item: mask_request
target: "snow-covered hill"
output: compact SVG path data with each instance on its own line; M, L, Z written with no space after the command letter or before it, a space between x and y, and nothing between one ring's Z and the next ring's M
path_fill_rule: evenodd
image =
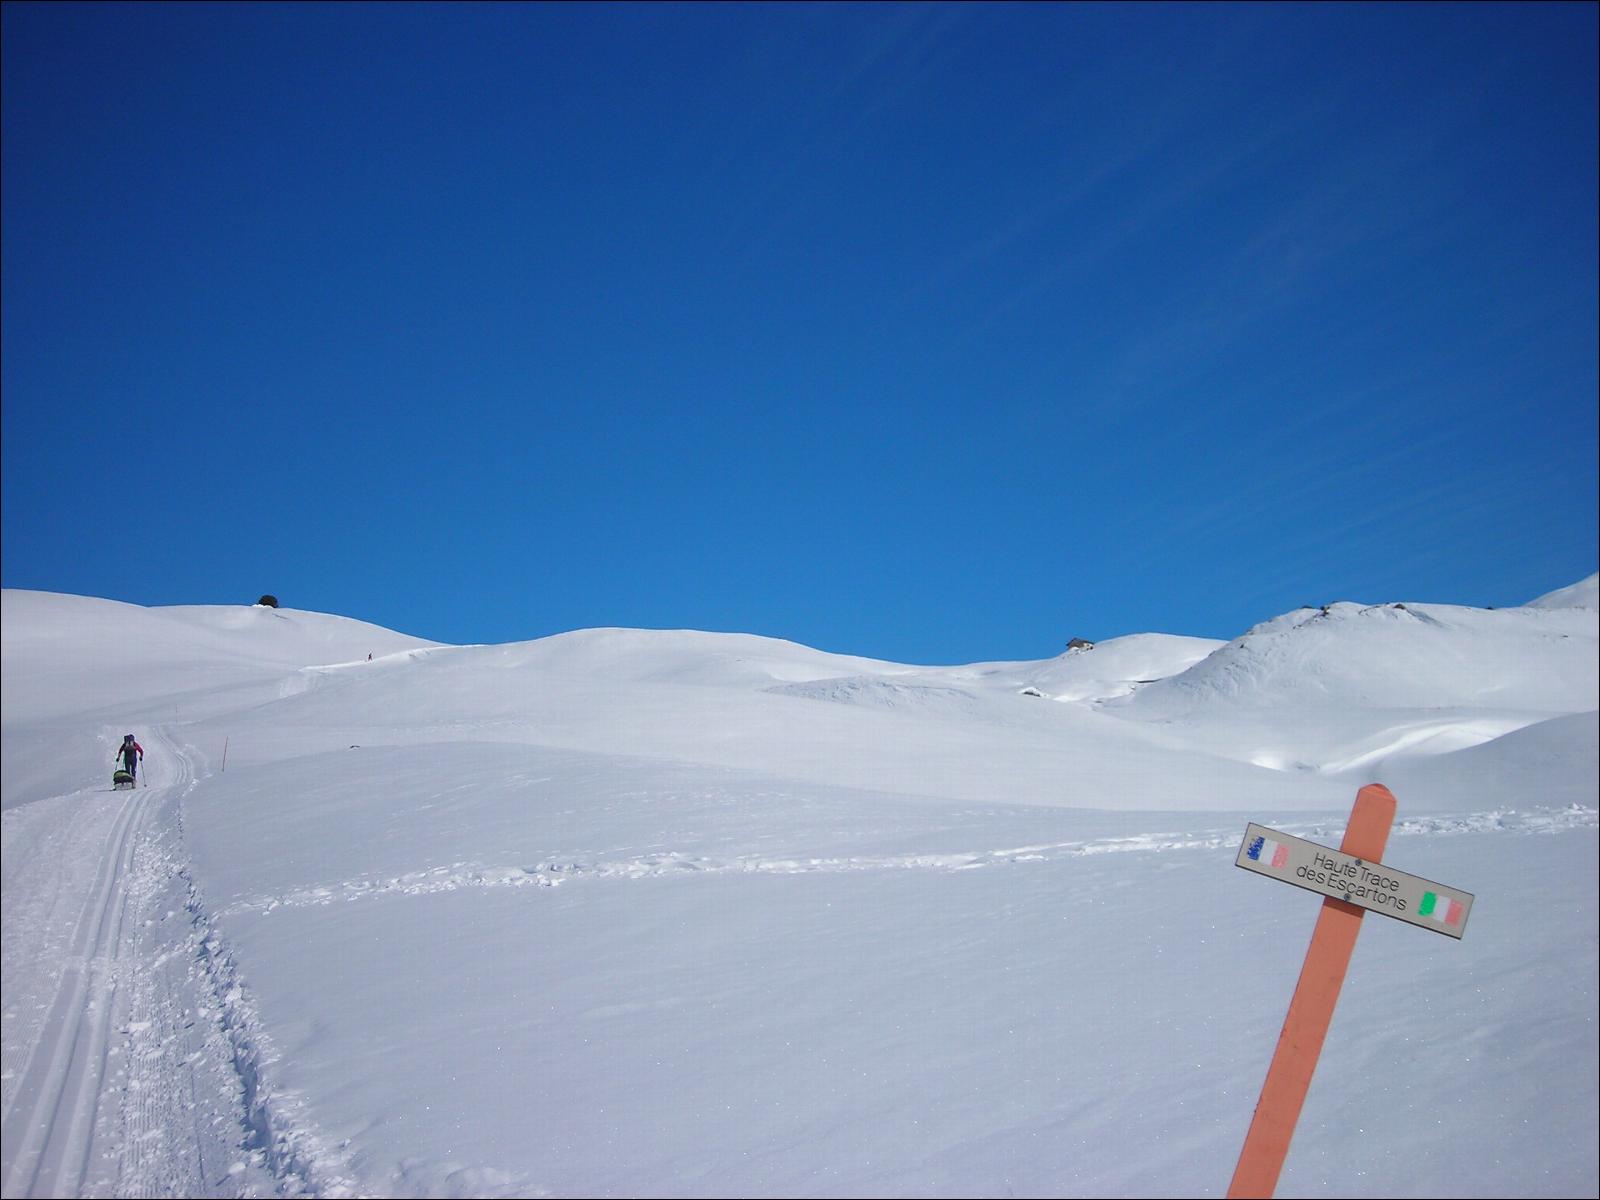
M281 676L286 668L361 660L434 644L348 618L262 606L188 606L149 608L107 600L10 589L4 591L5 720L33 721L65 713L85 713L126 705L143 706L200 685L210 689Z
M1401 603L1367 606L1341 602L1321 609L1301 609L1260 624L1184 671L1141 690L1129 706L1136 713L1165 715L1220 706L1268 708L1454 708L1509 709L1528 712L1570 712L1596 707L1595 610L1547 606L1499 610Z
M1134 722L1159 724L1215 751L1291 774L1370 782L1404 770L1416 804L1450 806L1462 769L1441 756L1481 746L1471 760L1484 765L1497 759L1492 745L1509 734L1558 717L1600 709L1596 610L1557 604L1560 594L1578 603L1593 595L1593 578L1526 607L1498 610L1403 602L1374 605L1347 603L1296 610L1260 624L1192 666L1107 707ZM1515 754L1521 738L1502 747L1509 759L1499 771L1519 770L1531 791L1558 799L1586 801L1588 783L1576 784L1565 770L1548 774Z
M1600 607L1600 572L1574 584L1555 590L1529 602L1527 607L1564 609L1571 608L1594 610Z
M187 606L152 608L100 599L6 588L0 601L0 650L4 664L0 752L0 782L6 805L84 787L90 762L100 775L99 727L188 719L247 709L277 695L295 670L305 666L362 660L434 644L344 617L259 606Z
M1153 633L1119 638L1041 662L916 666L836 655L772 638L678 630L587 630L505 646L440 646L337 616L250 607L145 608L86 598L7 590L3 596L5 1194L629 1195L1211 1195L1226 1187L1317 903L1231 867L1246 819L1336 845L1356 787L1380 779L1399 795L1401 817L1385 861L1476 893L1472 930L1459 942L1371 919L1279 1194L1562 1195L1596 1191L1596 618L1594 577L1521 608L1494 611L1428 603L1344 604L1280 615L1228 643ZM130 729L145 744L149 787L108 792L111 748Z

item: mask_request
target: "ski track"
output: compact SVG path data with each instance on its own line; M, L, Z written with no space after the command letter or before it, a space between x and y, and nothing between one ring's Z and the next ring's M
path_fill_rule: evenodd
M90 790L31 804L5 813L4 1062L0 1074L3 1133L0 1178L5 1196L253 1196L294 1193L275 1180L244 1115L249 1094L222 1008L213 1002L218 982L200 948L207 934L202 915L185 903L180 801L196 784L191 762L163 732L151 732L151 779L130 792Z
M82 1194L96 1164L96 1133L100 1124L102 1086L117 1048L111 1027L127 1008L122 986L128 967L124 926L130 904L133 850L152 807L152 791L146 786L123 794L115 803L109 823L75 821L63 811L63 823L86 826L82 840L66 835L84 850L103 829L102 842L84 861L98 862L75 920L67 923L68 943L61 951L54 993L30 1043L20 1046L7 1039L8 1056L26 1058L5 1103L1 1157L5 1192L13 1196L62 1196ZM73 901L69 882L53 891L49 912L54 916ZM12 1064L4 1071L10 1082Z
M779 856L706 857L672 851L609 861L562 860L526 865L490 865L465 861L403 873L368 876L296 889L279 895L247 897L218 910L220 916L327 905L401 895L418 896L468 889L551 887L578 880L625 880L724 874L833 874L861 871L916 870L953 871L1123 853L1157 853L1186 850L1220 850L1237 846L1243 830L1232 829L1182 833L1157 833L976 851L878 856L783 857ZM1501 833L1531 835L1600 827L1600 810L1575 805L1565 809L1495 810L1478 814L1407 818L1394 824L1394 837ZM1308 840L1338 843L1344 823L1293 821L1276 826Z

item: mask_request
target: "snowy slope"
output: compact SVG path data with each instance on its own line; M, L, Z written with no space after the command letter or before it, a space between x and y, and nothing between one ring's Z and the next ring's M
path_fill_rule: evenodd
M1131 694L1137 687L1178 674L1205 658L1225 643L1214 640L1161 634L1140 634L1106 640L1087 649L1070 650L1046 662L995 665L986 673L1033 689L1045 697L1063 702L1105 699Z
M1529 602L1526 607L1543 608L1575 608L1593 610L1600 608L1600 572L1574 584L1555 590Z
M1320 609L1301 609L1264 622L1188 669L1105 705L1104 710L1145 726L1153 722L1214 751L1302 779L1378 780L1405 762L1482 746L1554 717L1600 709L1595 610L1554 606L1491 610L1418 603L1370 605L1339 603ZM1570 785L1536 775L1530 782L1538 789L1571 793ZM1439 797L1438 786L1425 788L1429 804Z
M133 725L158 713L167 720L250 707L276 695L288 672L304 666L362 660L434 644L348 618L254 605L150 608L99 599L6 588L0 600L0 654L5 662L0 776L6 806L85 785L85 758L93 754L95 778L116 744L99 748L98 726Z
M360 660L433 644L348 618L262 606L188 606L148 608L106 600L6 589L2 599L7 718L28 720L149 702L200 685L208 689L282 675L284 668Z
M675 630L590 630L506 646L438 646L336 617L249 608L151 609L38 593L4 593L4 1194L753 1196L1220 1195L1226 1187L1316 910L1316 900L1231 866L1246 819L1336 846L1357 785L1379 777L1399 795L1400 819L1384 861L1478 895L1463 941L1369 919L1279 1195L1573 1195L1597 1191L1596 655L1596 613L1579 586L1517 610L1341 605L1282 616L1229 643L1140 634L1041 662L922 667L830 654L776 639ZM149 788L107 792L111 745L128 728L146 744Z
M1185 671L1141 690L1128 704L1136 713L1168 715L1197 708L1242 707L1477 708L1566 713L1596 707L1595 618L1593 610L1554 607L1489 610L1412 603L1368 606L1340 602L1321 609L1301 609L1261 624Z

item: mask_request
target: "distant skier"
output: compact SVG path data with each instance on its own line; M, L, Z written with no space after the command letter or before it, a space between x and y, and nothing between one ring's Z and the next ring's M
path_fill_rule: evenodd
M123 763L123 769L132 777L136 779L138 768L143 756L143 749L135 739L133 733L125 734L124 740L115 757L121 759Z

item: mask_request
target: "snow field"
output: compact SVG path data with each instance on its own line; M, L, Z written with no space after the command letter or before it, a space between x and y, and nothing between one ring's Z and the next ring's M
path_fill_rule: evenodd
M1401 802L1387 863L1476 893L1471 929L1460 943L1370 914L1278 1194L1570 1196L1597 1192L1597 636L1593 578L1520 610L1347 604L1283 615L1231 643L1141 634L1042 662L924 668L828 654L774 639L690 631L592 630L505 647L444 647L325 614L251 609L153 609L37 593L4 593L4 1154L5 1194L784 1196L1221 1195L1241 1144L1320 901L1231 867L1247 820L1336 846L1357 787L1384 781ZM109 792L110 751L129 728L146 744L148 788Z

